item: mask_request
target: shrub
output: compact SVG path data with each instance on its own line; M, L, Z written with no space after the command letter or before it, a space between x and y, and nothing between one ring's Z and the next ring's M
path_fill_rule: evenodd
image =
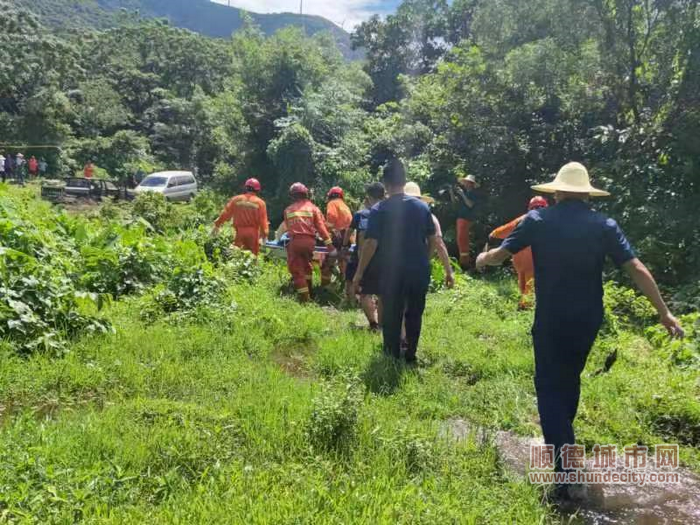
M664 357L664 358L680 368L687 368L700 370L700 314L696 313L684 316L680 319L681 324L686 331L686 336L683 340L674 339L670 339L665 329L661 326L654 326L647 329L646 332L647 337L652 344Z
M156 231L162 233L172 228L177 226L177 222L176 212L172 204L167 201L163 195L153 192L146 192L138 195L133 203L132 212L134 219L141 219L145 221Z
M317 450L343 452L351 445L355 438L359 410L363 397L360 380L354 377L347 379L336 379L323 383L321 392L314 398L312 411L306 426L306 432L310 444Z
M620 327L642 329L650 324L656 318L656 311L648 300L631 289L614 283L610 281L604 284L604 298L605 324L603 330L603 334L616 334Z
M141 318L148 322L152 322L166 315L175 313L190 314L204 305L216 309L223 308L222 299L226 289L225 282L213 272L210 266L206 265L191 267L177 267L166 281L155 288L143 298L141 308Z

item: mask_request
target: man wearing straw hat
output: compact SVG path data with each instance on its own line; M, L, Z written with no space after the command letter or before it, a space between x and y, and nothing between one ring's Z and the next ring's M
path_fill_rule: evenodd
M535 383L541 424L545 442L555 446L557 471L562 471L561 448L566 444L575 444L573 424L577 411L580 393L580 377L603 320L603 266L607 256L619 267L624 268L659 313L660 321L672 337L683 337L683 330L664 302L654 278L638 258L616 222L589 208L589 197L602 197L610 194L592 186L586 168L577 162L563 166L552 183L533 186L534 190L555 195L556 206L531 211L500 247L479 255L476 268L501 264L509 257L528 247L532 248L535 272L535 284L537 301L534 325L532 331L535 355Z
M459 257L460 265L465 271L471 263L471 231L478 207L479 198L475 191L479 186L474 175L469 175L460 179L452 196L453 200L456 200L458 205L458 216L456 224L457 242L459 250Z

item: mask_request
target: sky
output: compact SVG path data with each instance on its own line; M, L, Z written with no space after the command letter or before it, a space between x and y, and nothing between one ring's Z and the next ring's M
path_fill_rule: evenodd
M401 1L399 0L303 0L303 14L318 15L324 17L347 30L351 30L358 24L375 14L383 15L394 11ZM231 5L251 11L261 13L284 12L291 12L298 13L300 8L300 0L230 0ZM213 0L227 5L228 0Z

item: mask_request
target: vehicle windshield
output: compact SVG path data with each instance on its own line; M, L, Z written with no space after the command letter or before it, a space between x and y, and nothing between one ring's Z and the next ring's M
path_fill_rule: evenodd
M165 186L168 181L168 177L157 176L152 177L146 177L140 185L143 187L156 187Z

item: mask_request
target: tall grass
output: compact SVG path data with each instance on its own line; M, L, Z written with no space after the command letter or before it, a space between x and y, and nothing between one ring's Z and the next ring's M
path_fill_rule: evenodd
M418 369L408 369L381 355L379 336L353 327L362 324L361 313L297 304L286 290L287 272L279 264L263 263L254 281L226 279L226 268L212 270L225 284L217 299L201 308L144 319L140 314L150 297L129 296L106 307L102 314L115 328L115 333L86 335L71 344L64 354L36 353L23 357L6 347L0 358L0 515L2 520L32 523L422 523L539 523L559 520L542 502L539 491L504 469L492 441L472 438L458 444L444 437L444 423L453 418L466 419L478 426L530 435L539 433L532 378L533 362L529 332L532 314L516 311L517 293L508 275L491 281L461 278L456 289L430 294ZM621 317L613 330L607 330L596 346L584 374L582 403L576 429L583 444L682 442L682 461L700 471L697 429L700 422L697 369L671 361L666 344L652 345L639 327ZM598 373L611 350L618 350L618 360L608 373ZM611 303L621 312L621 299Z

